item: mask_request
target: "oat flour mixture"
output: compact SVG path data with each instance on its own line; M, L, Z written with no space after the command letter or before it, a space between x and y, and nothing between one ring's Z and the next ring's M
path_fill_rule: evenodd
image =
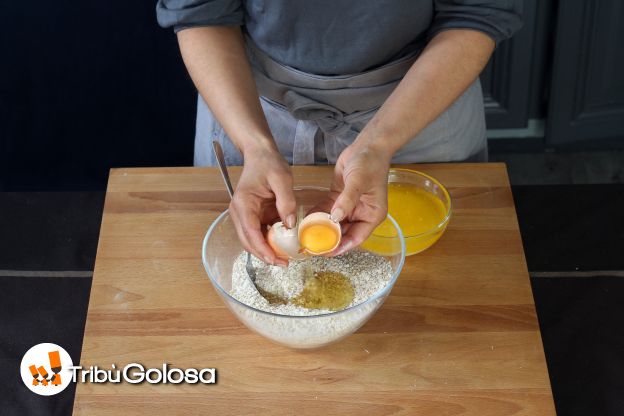
M285 299L291 299L297 296L304 288L304 261L308 263L309 267L315 272L336 272L348 277L354 289L354 298L347 308L361 303L372 297L378 291L386 286L392 277L392 267L388 260L380 256L364 251L353 250L341 256L335 257L313 257L303 260L296 261L292 260L287 268L269 265L252 256L257 275L256 283L259 288ZM328 310L302 308L291 303L285 304L271 304L259 294L250 281L245 268L246 260L246 252L242 252L236 260L233 266L232 287L230 294L239 301L260 310L283 315L314 315L332 313Z

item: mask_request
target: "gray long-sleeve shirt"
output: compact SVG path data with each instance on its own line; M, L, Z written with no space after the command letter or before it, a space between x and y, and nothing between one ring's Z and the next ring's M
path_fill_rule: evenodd
M497 43L511 36L521 25L522 0L271 0L157 0L157 15L159 24L164 27L173 27L175 31L198 26L241 25L258 47L276 61L309 73L324 75L343 75L357 73L380 66L400 57L408 52L417 44L443 30L459 28L476 30L486 33Z

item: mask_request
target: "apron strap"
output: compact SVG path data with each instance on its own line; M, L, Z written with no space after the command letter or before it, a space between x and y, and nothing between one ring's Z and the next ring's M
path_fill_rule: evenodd
M260 95L270 99L286 107L287 93L292 91L312 102L319 102L319 109L323 108L321 104L327 105L346 115L361 111L368 111L374 108L379 108L396 87L418 57L425 44L416 44L413 51L401 58L375 69L356 74L333 76L325 76L307 73L282 64L274 60L256 46L248 36L246 42L247 53Z

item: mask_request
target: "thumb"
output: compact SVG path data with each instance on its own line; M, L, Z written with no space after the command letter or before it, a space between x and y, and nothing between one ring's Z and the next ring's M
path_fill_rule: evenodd
M296 202L292 185L292 178L282 177L270 183L271 189L275 195L276 199L276 207L279 215L284 225L288 228L293 228L296 224Z
M354 210L364 190L355 181L351 180L352 181L347 180L345 183L345 187L336 200L331 210L331 219L334 221L339 222L350 216Z

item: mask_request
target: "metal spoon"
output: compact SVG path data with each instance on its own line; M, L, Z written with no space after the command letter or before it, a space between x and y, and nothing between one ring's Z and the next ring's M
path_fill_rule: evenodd
M252 263L251 254L246 251L246 264L245 266L248 277L253 286L260 295L266 299L272 304L283 304L287 303L283 298L259 288L256 284L256 278L257 276L256 271ZM213 141L212 143L215 156L227 191L232 200L234 192L231 182L225 161L223 151L219 142Z

